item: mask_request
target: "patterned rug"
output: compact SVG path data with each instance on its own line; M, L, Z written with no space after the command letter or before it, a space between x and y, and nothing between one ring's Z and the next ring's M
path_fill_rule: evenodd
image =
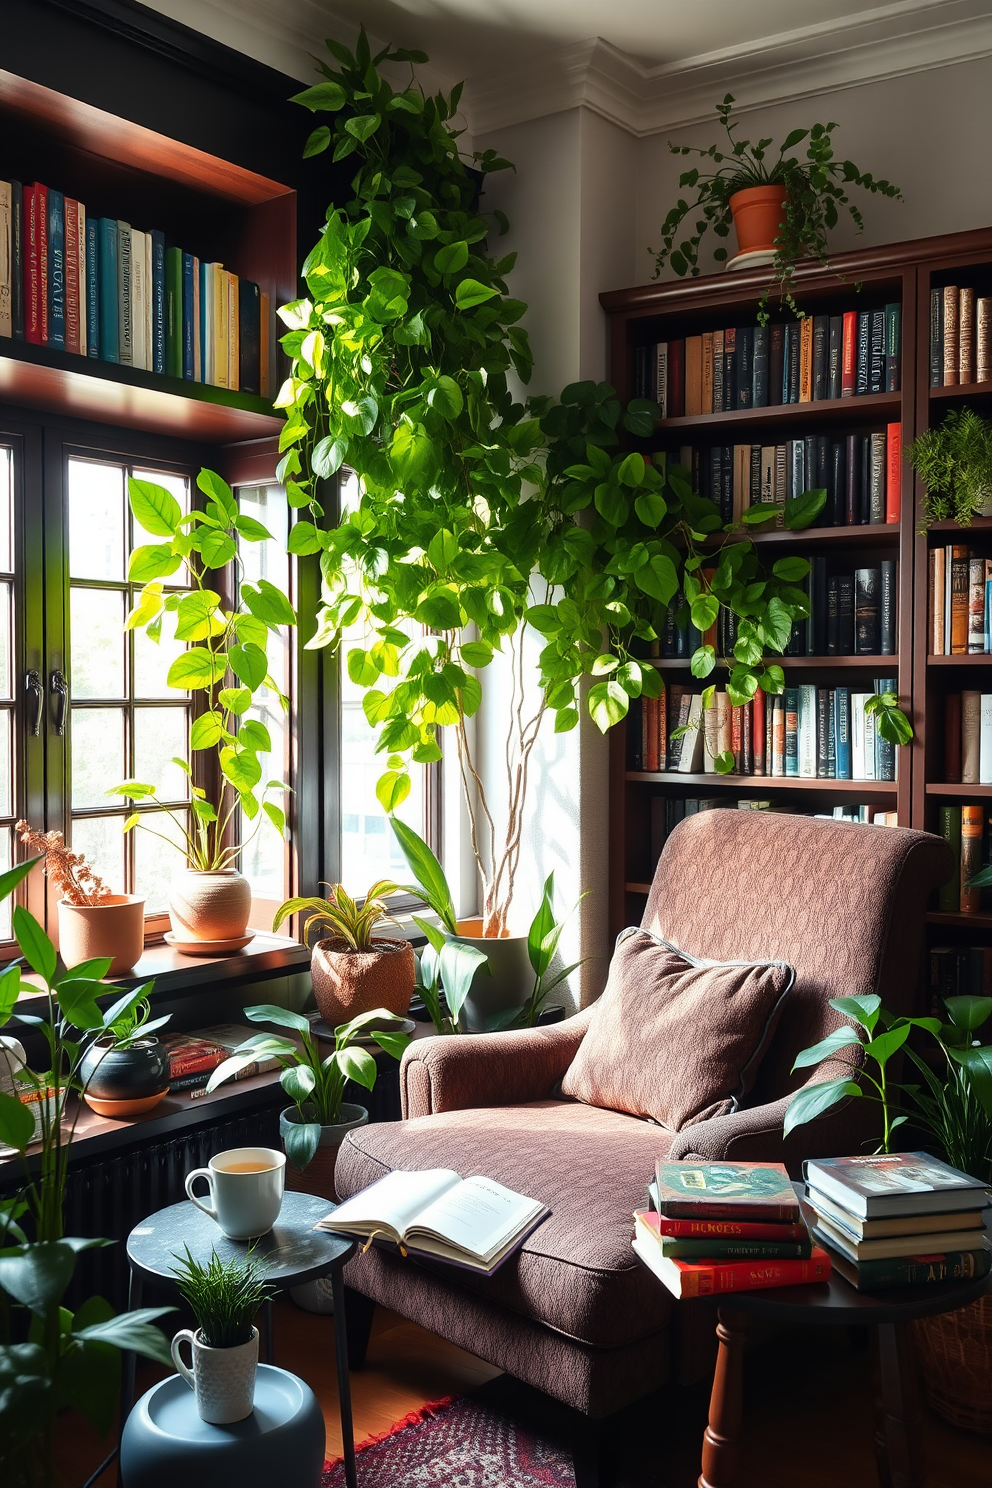
M575 1481L571 1457L567 1449L540 1440L521 1424L476 1396L468 1398L451 1397L427 1405L398 1422L387 1432L362 1442L358 1448L358 1477L361 1488L440 1488L440 1484L460 1488L574 1488ZM320 1488L345 1488L343 1461L338 1459L326 1465Z

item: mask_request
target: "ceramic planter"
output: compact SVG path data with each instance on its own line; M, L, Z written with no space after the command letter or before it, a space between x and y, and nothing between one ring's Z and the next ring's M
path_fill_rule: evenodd
M252 1412L258 1361L259 1330L253 1327L251 1339L246 1343L228 1348L213 1348L204 1343L200 1332L184 1329L177 1332L171 1343L172 1358L178 1372L194 1391L198 1413L202 1420L217 1425L229 1424L246 1419ZM186 1365L181 1355L181 1344L187 1340L191 1345L192 1368Z
M784 186L769 185L746 188L733 194L729 199L738 241L739 253L774 252L774 247L781 223L787 193Z
M530 963L527 936L486 937L482 935L482 921L480 917L457 921L458 935L446 937L469 945L486 955L489 967L479 966L461 1012L461 1024L467 1032L485 1032L491 1015L524 1006L533 991L534 973Z
M122 975L133 968L141 956L144 948L144 922L145 900L132 895L113 895L95 905L72 905L63 900L58 903L59 949L64 965L71 967L96 957L113 957L108 975Z
M166 1050L157 1038L149 1037L137 1041L128 1048L117 1048L112 1039L100 1039L91 1044L80 1062L79 1075L85 1089L84 1099L96 1109L96 1103L144 1101L156 1095L164 1096L169 1084L169 1058Z
M297 1168L287 1158L286 1189L317 1195L333 1203L338 1202L333 1179L338 1150L348 1132L368 1122L368 1110L356 1104L342 1103L340 1123L322 1127L318 1149L310 1164L304 1169ZM292 1298L304 1310L325 1315L334 1313L330 1277L290 1289ZM287 1126L300 1122L298 1110L294 1105L280 1112L280 1132L284 1140Z
M174 875L170 888L170 917L173 934L180 940L224 941L236 939L244 935L251 909L251 891L247 880L235 869L206 872L184 867Z
M349 949L342 940L332 938L319 941L312 950L311 973L315 1000L321 1015L332 1028L361 1014L381 1007L400 1017L405 1017L409 1009L415 982L415 958L412 946L407 940L375 939L372 951L360 952Z

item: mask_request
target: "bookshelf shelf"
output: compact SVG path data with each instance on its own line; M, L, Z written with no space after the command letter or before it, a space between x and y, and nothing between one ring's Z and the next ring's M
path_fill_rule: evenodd
M984 381L979 383L938 386L929 388L929 396L931 400L963 399L992 394L992 382Z
M67 353L0 336L0 401L136 429L208 442L225 443L269 437L278 433L284 419L261 397Z
M881 666L898 668L900 658L896 655L827 656L788 657L774 656L765 659L766 665L780 665L786 670L860 669L877 671ZM690 671L690 658L650 658L650 664L661 670L673 670ZM723 658L716 658L716 669L728 670L734 662Z
M625 890L627 893L638 894L646 896L650 891L650 884L646 882L631 881L625 884Z
M757 544L788 544L799 547L808 547L810 543L832 547L845 547L856 548L898 545L900 529L896 523L881 524L860 524L849 526L822 528L809 528L795 531L782 529L775 529L767 531L750 531L743 529L737 536L745 535ZM707 546L721 544L727 541L727 535L722 533L707 539Z
M986 654L973 653L971 654L941 655L928 655L927 660L927 665L940 667L983 666L992 666L992 655Z
M899 416L902 405L902 393L877 393L839 399L821 400L815 402L777 405L709 414L684 416L660 421L655 427L659 434L684 430L741 428L772 423L786 425L889 420Z
M850 795L895 795L898 789L898 782L883 782L872 780L841 780L835 779L700 773L627 771L624 778L631 783L648 784L663 783L669 786L716 787L755 790L764 794L771 790L818 791ZM992 795L992 787L985 787L987 791Z
M926 783L925 790L927 795L937 797L963 797L979 799L992 799L992 784L935 783Z
M929 924L965 929L977 929L987 932L992 931L992 914L931 911L927 913L926 919Z

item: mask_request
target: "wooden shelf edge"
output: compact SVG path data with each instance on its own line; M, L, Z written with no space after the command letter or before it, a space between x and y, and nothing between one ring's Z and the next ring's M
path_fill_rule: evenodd
M986 930L992 929L992 914L986 913L971 913L932 911L926 914L926 922L933 924L951 927L972 928Z
M705 547L736 539L747 539L756 543L796 543L804 545L812 542L816 544L829 543L847 546L898 544L901 524L895 523L879 524L857 524L796 530L775 528L767 531L753 531L743 527L730 533L717 533L706 539Z
M651 885L646 882L627 882L625 885L625 892L630 893L646 895L650 892Z
M817 420L863 412L867 414L888 412L899 413L902 407L902 392L882 392L838 399L820 400L803 403L778 404L761 407L682 416L662 420L657 423L655 433L663 435L669 431L703 428L711 426L724 427L753 423L806 421L811 418Z
M926 794L939 797L948 796L967 796L972 795L979 798L987 798L992 797L992 784L967 783L927 783L925 787Z
M992 654L982 653L961 653L950 655L927 655L927 666L937 666L992 665Z
M871 670L884 666L888 668L898 668L900 663L899 655L876 655L872 656L841 656L797 657L773 656L764 660L764 666L779 665L784 669L799 669L860 668ZM642 664L649 664L661 669L689 670L691 663L691 658L653 658L640 658ZM716 669L728 669L736 663L732 659L716 658ZM987 660L992 661L992 655Z
M992 393L992 381L983 381L970 384L959 384L932 386L929 389L929 396L931 400L975 396Z
M851 793L893 795L897 793L899 783L868 780L840 780L834 779L699 773L626 771L625 778L629 783L682 785L759 790L802 790ZM992 794L992 787L987 788Z

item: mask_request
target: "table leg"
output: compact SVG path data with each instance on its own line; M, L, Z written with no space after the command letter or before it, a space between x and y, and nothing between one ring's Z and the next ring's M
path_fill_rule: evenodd
M736 1476L739 1460L742 1413L744 1340L747 1326L747 1315L720 1308L718 1313L717 1336L719 1344L710 1401L708 1423L704 1433L702 1449L701 1473L698 1479L698 1488L729 1488Z
M136 1355L132 1350L123 1353L119 1414L119 1437L122 1435L127 1418L134 1404L136 1371ZM143 1290L143 1280L140 1274L132 1268L129 1275L128 1302L128 1311L141 1306ZM117 1478L118 1488L122 1486L119 1457Z
M270 1297L264 1304L264 1327L265 1335L264 1358L263 1362L270 1365L274 1365L274 1344L273 1311L272 1301Z
M349 1370L343 1266L338 1262L331 1273L334 1314L335 1345L338 1380L339 1405L343 1443L343 1455L347 1488L357 1488L357 1481L355 1457Z
M875 1444L879 1481L883 1488L924 1488L925 1480L922 1439L920 1429L920 1404L911 1325L906 1323L879 1324L874 1331L877 1381Z

